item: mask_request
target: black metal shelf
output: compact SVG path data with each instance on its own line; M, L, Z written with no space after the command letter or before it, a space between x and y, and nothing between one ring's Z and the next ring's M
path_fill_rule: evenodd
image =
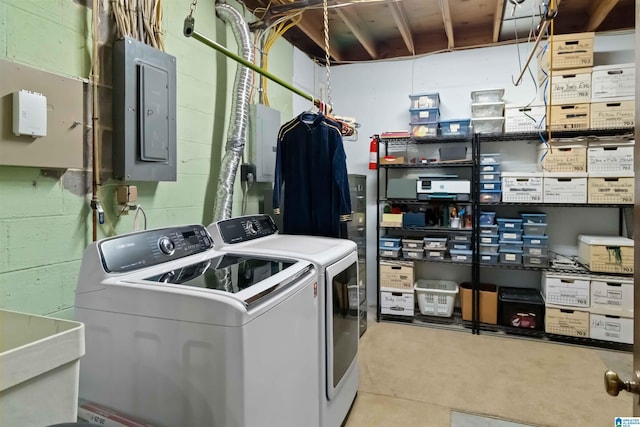
M616 136L628 134L633 134L635 128L628 128L591 129L569 130L551 130L551 137L555 139L578 138L578 137L587 139L590 137L597 137ZM549 134L546 130L539 132L525 132L503 133L478 134L480 142L501 142L524 141L540 141L540 134L548 141Z
M389 261L402 261L423 262L434 263L453 264L467 266L471 266L471 261L466 262L454 261L449 258L449 259L438 260L422 259L409 258L399 257L400 258L378 256L380 260ZM432 249L435 251L436 249Z
M444 203L460 205L468 204L470 205L474 203L471 201L459 201L448 199L437 199L439 198L428 200L406 199L390 199L379 199L378 201L379 203L402 204L423 204Z
M413 317L407 316L400 316L385 314L380 314L380 321L426 326L445 329L463 331L467 330L469 327L469 322L462 320L461 312L459 308L455 308L451 317L432 316L424 315L420 313L418 305L416 304Z
M429 227L391 227L380 225L380 229L381 228L391 229L400 231L423 232L440 232L453 233L457 232L464 233L470 233L474 230L470 229L453 228L445 227L435 227L437 226Z
M388 164L379 164L379 167L389 169L429 169L438 168L461 167L473 167L473 161L461 161L459 162L443 162L419 163Z
M633 207L633 204L591 204L569 203L536 203L514 202L497 202L493 203L479 203L479 207L489 207L512 206L529 206L536 207L540 206L547 207L567 207L590 208L626 208Z
M416 137L412 136L389 138L380 138L380 143L388 145L401 145L410 143L415 144L429 144L452 143L472 143L473 135L441 135L439 136L432 136Z
M544 271L555 273L572 274L585 274L599 276L633 277L634 274L609 272L594 272L588 269L586 266L580 265L576 268L571 268L543 267L537 267L525 266L521 264L487 263L479 263L483 267L517 270Z

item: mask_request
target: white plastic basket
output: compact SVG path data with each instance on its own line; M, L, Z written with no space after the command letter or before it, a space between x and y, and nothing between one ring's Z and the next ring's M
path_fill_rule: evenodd
M419 309L422 315L427 315L445 317L450 317L453 312L456 296L459 292L459 288L457 283L451 281L441 280L433 280L419 279L414 286L418 302Z

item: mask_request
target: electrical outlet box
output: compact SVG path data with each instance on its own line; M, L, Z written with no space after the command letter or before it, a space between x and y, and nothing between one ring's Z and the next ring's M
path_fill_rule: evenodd
M241 167L241 181L246 182L255 182L256 180L256 166L253 164L242 164Z
M47 99L43 94L22 90L13 92L13 131L16 136L27 135L35 138L47 136Z
M137 200L137 187L132 185L124 185L117 187L116 194L116 198L118 205L127 205L134 204Z

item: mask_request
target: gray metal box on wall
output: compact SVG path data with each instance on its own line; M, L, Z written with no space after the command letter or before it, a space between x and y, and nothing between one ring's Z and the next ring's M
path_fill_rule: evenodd
M274 182L277 141L280 125L280 111L260 104L251 104L249 110L249 153L250 151L249 161L256 165L256 182Z
M115 42L113 50L113 118L114 125L113 148L113 171L115 178L131 181L176 181L176 63L174 57L134 39L126 37Z

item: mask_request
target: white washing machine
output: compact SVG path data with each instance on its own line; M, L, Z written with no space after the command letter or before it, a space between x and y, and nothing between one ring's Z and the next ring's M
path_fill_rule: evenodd
M202 225L191 225L132 233L92 243L85 251L76 292L75 317L85 324L86 353L80 364L80 397L106 406L159 427L217 427L318 426L320 417L318 403L320 347L317 337L319 301L317 293L318 272L312 262L291 257L222 253L214 250L211 237Z
M278 234L276 225L269 215L252 215L220 221L208 227L218 251L260 256L294 257L312 262L319 273L318 287L319 303L317 341L320 353L319 368L319 397L320 427L338 427L343 424L356 397L359 380L359 369L357 356L359 335L358 300L358 261L356 244L351 240L333 238Z

